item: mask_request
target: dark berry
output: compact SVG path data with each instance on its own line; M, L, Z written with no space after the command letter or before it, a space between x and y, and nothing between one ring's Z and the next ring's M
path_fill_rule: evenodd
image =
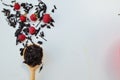
M44 24L45 23L49 23L52 19L50 15L51 14L44 14L43 19Z
M21 14L20 19L22 22L26 22L26 16L22 15Z
M20 8L20 4L19 3L15 3L14 6L14 7L15 10L19 10Z
M31 26L30 28L29 26L29 33L32 35L36 33L36 29L35 28Z
M23 34L19 34L21 35L18 35L18 40L20 41L24 41L26 38L27 37Z
M37 15L36 14L32 14L30 17L30 18L32 21L36 21L37 19Z

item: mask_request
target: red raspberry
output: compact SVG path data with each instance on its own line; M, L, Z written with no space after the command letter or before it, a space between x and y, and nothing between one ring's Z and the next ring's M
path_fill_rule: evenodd
M26 38L27 37L23 34L19 34L21 35L18 35L18 40L20 41L24 41Z
M30 28L29 26L29 33L32 35L36 33L36 29L35 28L31 26Z
M21 14L20 19L22 22L26 22L26 16L22 15Z
M51 18L50 14L44 14L43 19L44 24L45 23L49 23L50 22L52 18Z
M14 6L14 7L15 10L19 10L20 8L20 4L19 3L15 3Z
M32 21L36 21L37 19L37 18L36 14L32 14L30 17L30 18Z

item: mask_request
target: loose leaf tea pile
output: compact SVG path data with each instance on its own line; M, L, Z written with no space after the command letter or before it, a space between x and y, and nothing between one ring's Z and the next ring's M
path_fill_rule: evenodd
M33 67L36 65L38 65L42 63L41 61L42 59L43 54L42 49L40 46L43 42L39 39L42 39L46 41L48 41L45 39L45 35L43 29L43 28L50 29L53 27L54 27L54 22L55 22L50 13L47 12L47 6L43 1L39 0L38 0L38 4L34 5L31 3L25 2L27 3L22 3L16 2L16 0L10 2L12 3L8 4L7 4L1 0L3 5L5 6L2 11L6 17L6 19L8 23L8 25L9 25L15 29L16 30L14 35L16 38L16 45L21 44L23 45L23 48L20 48L20 53L22 57L23 53L23 52L26 47L26 50L24 56L25 61L23 62ZM54 5L52 10L49 12L54 13L56 9L57 9L55 5ZM33 41L33 37L35 37L37 42L35 42ZM31 15L30 11L33 9L35 9L34 12L33 11ZM29 44L32 44L32 46L29 46ZM38 46L35 44L39 44L39 46ZM37 54L34 53L39 53ZM37 24L34 24L35 23Z
M33 67L37 65L40 65L42 63L43 51L41 47L36 45L31 45L27 47L26 47L24 55L24 61L25 59L24 63L28 64L29 66ZM37 54L37 55L36 56L36 54ZM29 57L28 58L28 56L29 56Z

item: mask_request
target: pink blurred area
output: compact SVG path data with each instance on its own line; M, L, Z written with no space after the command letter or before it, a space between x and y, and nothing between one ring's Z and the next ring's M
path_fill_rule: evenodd
M112 46L109 50L109 54L107 55L108 63L107 68L108 68L110 73L112 73L110 74L114 76L118 79L116 80L120 80L120 39L119 42L118 42L113 45Z

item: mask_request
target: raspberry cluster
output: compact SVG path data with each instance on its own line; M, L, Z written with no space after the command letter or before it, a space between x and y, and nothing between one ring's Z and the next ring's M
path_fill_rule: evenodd
M43 1L39 0L38 0L38 4L36 5L34 5L30 3L22 3L16 2L16 0L15 1L11 1L11 3L10 4L6 4L2 2L3 4L4 5L8 7L9 8L3 8L2 12L3 12L7 19L8 24L14 28L15 28L16 45L19 45L17 44L22 43L25 48L31 41L32 44L36 44L32 39L33 36L37 38L36 39L39 41L37 42L40 46L42 43L42 41L38 38L41 38L45 40L46 42L46 39L44 37L44 31L41 29L45 28L50 29L53 27L54 27L54 22L55 22L51 15L51 14L52 12L53 14L56 9L57 9L55 5L54 5L52 10L50 11L51 13L49 13L47 11L47 6ZM34 7L35 10L36 11L31 14L30 12ZM22 51L24 49L20 49L22 53ZM13 11L11 11L12 8ZM30 16L27 15L30 14ZM33 23L38 23L36 24ZM9 9L10 7L11 9Z

